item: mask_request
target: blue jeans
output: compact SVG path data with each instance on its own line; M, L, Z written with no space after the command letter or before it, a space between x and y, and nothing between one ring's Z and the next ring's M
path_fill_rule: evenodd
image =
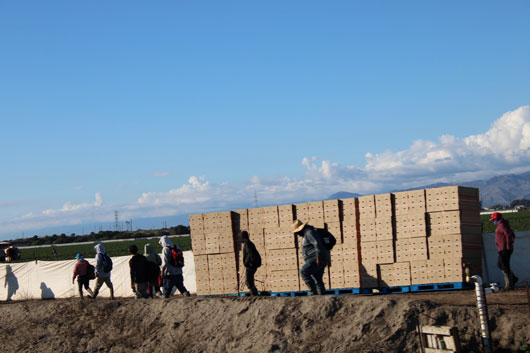
M171 294L173 287L176 286L180 293L183 294L188 293L188 291L185 287L183 281L184 283L183 275L181 274L177 274L179 275L166 275L163 280L163 294L165 298L169 298Z
M300 271L301 276L303 280L309 288L313 294L324 294L325 288L323 281L323 276L326 266L324 263L321 267L316 264L316 257L305 262Z

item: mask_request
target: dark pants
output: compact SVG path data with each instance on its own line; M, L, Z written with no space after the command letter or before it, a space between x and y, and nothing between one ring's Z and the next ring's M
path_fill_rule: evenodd
M323 281L323 275L326 267L323 263L321 267L316 264L316 258L308 260L302 267L300 271L301 276L303 280L309 288L313 294L324 294L325 288Z
M169 275L164 277L163 282L163 293L165 298L169 298L171 294L173 287L176 286L180 293L183 294L188 293L188 291L185 287L183 282L184 282L183 276L184 275L181 274L177 275Z
M498 259L498 266L504 273L509 274L511 273L510 260L513 250L504 250L499 252Z
M255 285L255 283L254 276L258 268L246 267L246 284L249 290L251 295L255 296L258 295L258 291Z
M82 293L82 288L89 289L89 280L87 276L78 276L78 280L77 278L78 284L78 288L80 293Z

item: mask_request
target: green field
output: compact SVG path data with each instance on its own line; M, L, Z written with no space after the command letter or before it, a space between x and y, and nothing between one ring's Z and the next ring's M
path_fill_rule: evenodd
M530 209L525 211L521 211L516 213L509 213L503 214L503 217L508 220L513 231L521 231L530 230ZM482 215L481 219L483 227L483 233L488 233L495 232L495 225L489 221L491 215ZM501 213L502 214L502 211L498 211Z
M74 244L55 247L57 251L57 257L53 257L51 245L39 248L21 249L21 259L15 262L25 262L37 260L53 261L56 260L72 260L76 254L80 252L87 258L93 258L95 254L94 246L99 242L95 242L91 244ZM154 246L155 250L160 253L162 249L159 243L159 238L154 239L140 239L124 241L108 242L102 243L106 251L111 257L129 255L128 247L133 244L137 245L139 252L143 254L145 244L150 243ZM171 241L185 251L191 250L191 240L189 236L183 237L170 237Z

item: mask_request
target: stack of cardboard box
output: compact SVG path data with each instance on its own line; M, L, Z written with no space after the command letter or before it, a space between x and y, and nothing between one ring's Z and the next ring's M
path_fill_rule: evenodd
M247 290L244 286L244 269L241 250L235 235L242 230L247 230L262 258L262 264L255 276L258 290L276 292L306 290L306 286L301 279L299 272L304 263L302 256L302 238L297 239L290 228L293 220L298 219L317 228L326 228L335 236L337 243L331 252L331 266L326 269L323 280L327 288L372 288L463 281L463 264L470 264L474 274L481 274L482 243L479 210L478 188L450 187L373 195L339 200L332 200L194 215L190 216L191 235L196 266L198 294L224 294Z
M443 279L439 276L432 279L441 281L450 282L462 281L463 264L469 265L474 273L481 274L482 270L482 232L481 228L479 194L478 189L458 186L452 186L426 190L426 206L429 236L428 238L430 259L436 260L439 267L443 261Z
M196 267L196 277L198 293L207 294L221 294L237 292L238 284L238 278L235 258L235 253L231 212L220 212L213 213L190 215L190 222L192 246Z

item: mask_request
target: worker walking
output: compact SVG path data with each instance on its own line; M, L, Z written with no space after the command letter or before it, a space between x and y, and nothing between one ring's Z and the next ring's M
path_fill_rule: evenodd
M257 270L262 264L262 260L260 255L253 242L249 239L249 235L247 231L241 231L239 235L242 243L244 244L243 253L243 263L245 267L246 279L246 284L252 296L258 296L258 291L255 285L254 277Z
M303 237L302 248L302 254L305 262L300 271L301 277L314 295L316 294L321 295L325 294L325 287L323 281L323 277L326 266L330 263L330 253L323 243L315 228L306 222L305 223L299 220L295 220L292 224L292 231L297 235Z
M519 278L512 272L510 264L510 259L513 252L515 235L509 224L508 220L502 217L502 214L498 212L494 212L489 221L493 221L496 227L495 236L495 241L498 252L498 266L503 273L505 281L505 289L513 289Z
M72 283L74 283L76 278L78 282L78 288L79 294L81 299L83 299L83 286L87 292L93 297L93 293L89 286L89 281L91 276L90 271L90 266L91 266L81 253L77 253L75 257L77 261L75 265L73 274Z
M103 284L106 284L110 291L111 299L114 299L114 289L111 280L112 261L106 253L104 248L102 244L97 244L94 248L96 251L95 260L96 264L95 268L96 278L96 283L93 295L91 296L92 300L96 298Z
M184 281L182 268L184 265L184 259L183 254L180 248L172 243L168 236L162 236L158 243L162 246L162 265L161 270L163 277L163 294L165 298L169 298L175 286L178 289L182 295L189 297L190 293L184 285Z

